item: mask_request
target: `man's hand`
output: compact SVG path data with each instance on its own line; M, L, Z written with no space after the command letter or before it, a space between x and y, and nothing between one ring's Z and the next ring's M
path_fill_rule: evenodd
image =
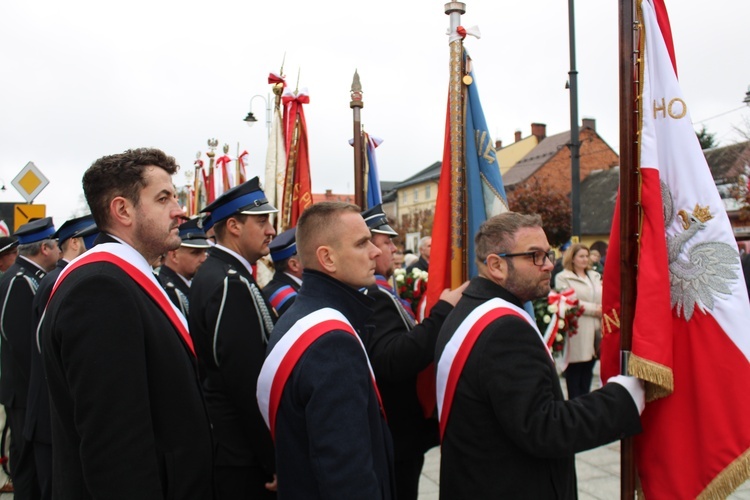
M468 280L454 290L444 289L439 298L439 299L447 302L454 306L456 305L458 301L461 297L463 292L469 284Z
M270 491L275 492L277 491L278 483L276 474L274 474L273 477L273 481L269 483L265 483L265 488Z

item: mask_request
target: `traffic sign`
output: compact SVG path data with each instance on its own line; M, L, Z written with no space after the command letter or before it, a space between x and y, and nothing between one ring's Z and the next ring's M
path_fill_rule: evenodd
M16 204L14 207L13 218L14 232L22 225L33 219L44 218L46 215L46 205L40 204Z
M32 203L35 197L49 184L49 180L45 177L34 163L30 161L25 165L11 183L21 195L28 203Z

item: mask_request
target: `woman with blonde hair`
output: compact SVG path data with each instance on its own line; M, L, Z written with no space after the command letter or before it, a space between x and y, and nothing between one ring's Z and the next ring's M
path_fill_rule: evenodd
M580 304L584 309L583 314L578 320L578 329L576 334L568 338L568 359L569 363L565 373L569 400L590 392L594 365L596 360L595 345L596 331L601 329L602 306L602 295L601 274L591 269L589 257L589 250L586 245L575 243L568 248L563 257L563 270L555 278L555 289L562 290L572 288L575 292Z

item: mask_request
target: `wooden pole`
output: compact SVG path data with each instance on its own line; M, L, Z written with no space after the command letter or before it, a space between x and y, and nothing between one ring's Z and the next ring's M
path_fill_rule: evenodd
M364 152L360 112L364 105L362 95L363 94L359 76L357 70L355 70L351 90L351 96L350 107L353 111L353 139L354 161L354 203L359 206L361 210L365 210L370 207L365 207L366 201L365 192L363 151Z
M451 238L454 255L460 255L462 260L460 276L454 275L453 281L459 283L468 279L468 266L466 246L467 230L466 226L467 214L464 147L464 108L466 103L464 78L469 78L464 62L463 39L451 40L450 46L449 115L449 125L451 160L450 170L451 174L451 213L461 215L452 217ZM462 16L466 11L466 4L462 2L449 2L444 5L445 12L450 18L450 32L454 33L460 25Z
M620 138L620 268L621 290L621 313L620 324L621 374L628 374L628 361L632 346L633 323L635 312L637 266L638 268L640 178L638 133L640 120L638 114L638 92L639 58L636 39L637 35L634 13L634 0L620 0L619 18ZM635 498L636 480L633 437L621 440L621 500L631 500Z

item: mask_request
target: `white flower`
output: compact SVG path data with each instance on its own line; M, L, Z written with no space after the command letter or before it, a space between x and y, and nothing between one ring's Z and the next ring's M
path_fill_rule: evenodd
M394 275L399 276L404 276L406 273L405 269L401 268L398 268L394 270Z
M404 274L398 273L400 274L396 274L396 282L403 283L405 279L405 278Z
M558 328L560 329L564 329L565 327L565 320L563 319L559 319L558 322Z
M556 341L558 342L562 342L564 339L563 335L558 333L556 336Z
M556 304L552 304L548 306L548 311L553 314L558 312L558 307Z
M545 324L549 324L551 320L551 317L548 315L544 315L543 320L543 321Z

